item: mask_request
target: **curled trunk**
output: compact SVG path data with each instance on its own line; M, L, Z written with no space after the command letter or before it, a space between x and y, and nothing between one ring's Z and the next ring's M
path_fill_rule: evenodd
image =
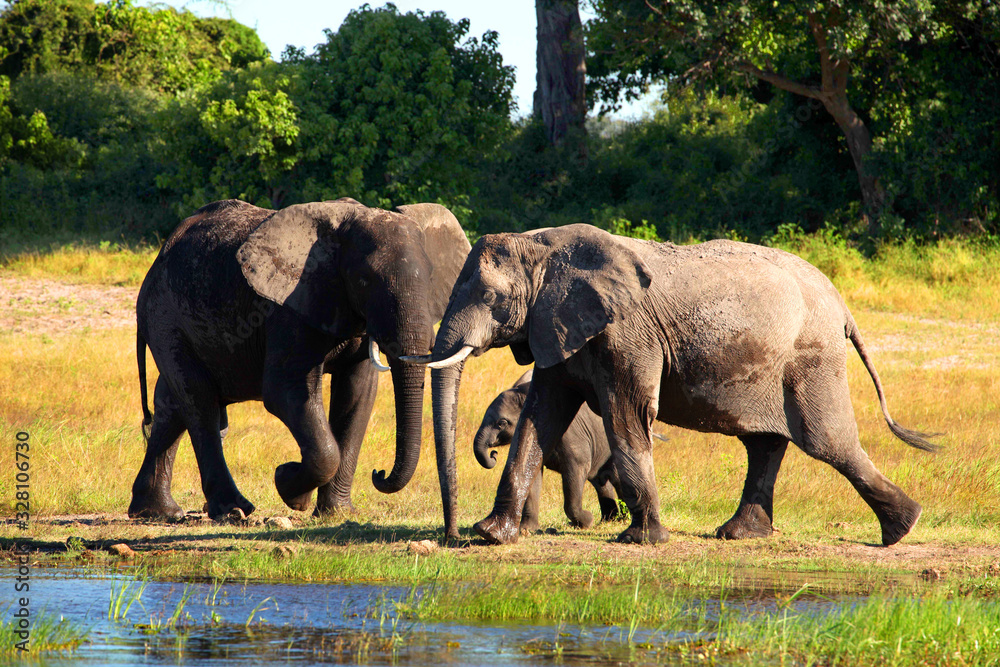
M373 471L372 480L375 488L384 493L394 493L405 487L412 477L418 463L421 445L423 397L425 370L422 366L405 363L395 358L389 358L393 383L396 414L396 448L394 466L387 477L384 471Z
M484 429L479 432L474 442L474 452L477 460L482 467L488 469L492 469L496 464L497 451L491 451L496 444L488 442L491 438L492 434Z

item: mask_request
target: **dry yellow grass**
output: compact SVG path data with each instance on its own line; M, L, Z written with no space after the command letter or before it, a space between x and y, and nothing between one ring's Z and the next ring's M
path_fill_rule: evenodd
M960 326L865 311L856 316L874 350L895 417L909 427L946 432L944 451L933 456L912 449L892 437L881 418L872 384L855 356L848 365L862 443L878 467L926 507L915 537L979 541L995 534L1000 514L1000 385L996 339L975 326ZM131 330L115 330L56 336L0 336L3 441L11 444L18 429L31 433L31 496L33 513L123 512L129 503L131 483L143 456L138 389ZM710 532L734 511L745 473L745 453L736 439L660 426L671 442L656 444L655 459L665 523L672 529L695 533ZM394 422L391 386L383 381L359 465L353 494L360 522L440 525L441 517L437 476L434 463L429 390L425 405L424 451L413 481L402 492L387 496L376 492L370 482L371 469L391 467L394 443ZM878 528L873 515L841 475L790 447L776 489L776 526L783 531L825 532L876 537ZM522 372L505 349L469 361L461 390L458 430L459 509L464 527L488 514L503 463L491 472L480 468L472 456L471 441L486 405ZM299 457L289 432L257 402L230 407L231 430L225 444L226 456L239 487L264 515L289 514L272 486L274 466ZM192 450L185 436L175 464L174 495L186 510L200 509L203 499ZM546 475L542 522L557 526L565 525L558 475ZM5 506L12 497L13 472L0 478ZM0 458L0 468L12 471L12 446ZM597 512L596 498L588 493L587 508ZM149 381L151 387L156 377L154 366Z

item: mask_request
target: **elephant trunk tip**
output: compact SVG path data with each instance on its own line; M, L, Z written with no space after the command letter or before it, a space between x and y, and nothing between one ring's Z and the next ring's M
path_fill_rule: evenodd
M409 478L403 479L403 476L397 475L387 475L385 470L372 470L372 483L379 492L387 494L395 493L403 489L409 481Z

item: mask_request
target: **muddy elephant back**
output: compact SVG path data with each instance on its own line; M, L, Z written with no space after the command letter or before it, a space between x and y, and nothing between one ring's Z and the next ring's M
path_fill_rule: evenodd
M437 322L442 318L450 297L452 289L471 249L471 245L457 218L444 206L432 203L423 203L397 207L397 211L415 221L423 230L425 238L425 251L433 267L433 278L430 293L430 314L432 321Z

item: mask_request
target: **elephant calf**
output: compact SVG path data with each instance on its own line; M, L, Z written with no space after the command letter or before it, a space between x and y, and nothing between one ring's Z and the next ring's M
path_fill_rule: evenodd
M615 479L610 449L601 418L584 404L570 424L542 461L543 466L562 475L565 513L574 527L587 528L593 524L593 514L582 507L582 499L585 481L590 481L598 495L602 520L613 520L619 517ZM487 409L474 441L474 451L480 464L489 469L496 465L496 452L489 452L492 447L509 446L529 389L532 373L530 369L520 377L511 388L498 395ZM520 527L521 532L537 531L542 475L537 474L524 504Z

